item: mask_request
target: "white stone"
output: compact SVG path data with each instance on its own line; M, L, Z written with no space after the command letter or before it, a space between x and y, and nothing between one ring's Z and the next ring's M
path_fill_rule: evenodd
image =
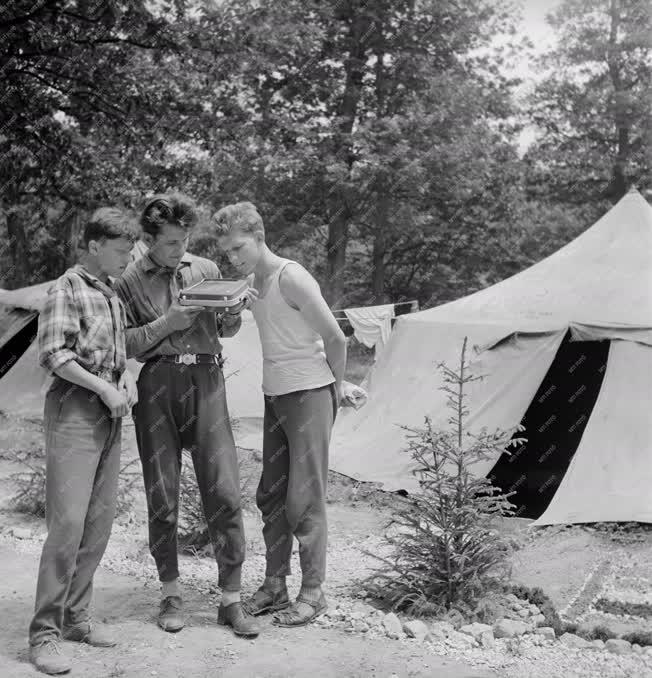
M583 649L588 647L592 644L590 642L574 634L570 633L564 633L559 639L560 643L570 648Z
M403 623L403 630L408 637L414 638L421 642L429 635L429 630L426 624L419 620L414 620Z
M388 613L384 618L382 622L386 632L386 635L390 638L395 639L399 638L402 634L402 627L401 623L399 619L395 613Z
M591 641L591 646L599 650L603 650L605 648L605 644L603 640L599 639L593 639L595 640Z
M628 640L620 639L615 639L611 638L605 642L605 648L606 650L615 654L629 654L632 650L631 645Z
M354 622L353 626L356 632L361 633L366 633L369 631L369 627L364 621L358 620Z
M476 641L471 636L457 631L453 631L449 636L446 641L447 644L453 647L463 649L477 646L476 645Z
M549 640L555 640L556 635L554 629L551 627L539 627L534 630L535 634L543 637Z
M495 640L494 635L491 629L489 631L482 633L479 640L482 647L486 649L493 649L495 646Z
M379 614L372 614L366 617L364 621L371 627L381 626L385 615L382 613Z
M520 605L520 600L515 594L511 593L510 593L505 596L506 600L512 603L519 603Z
M636 644L632 644L632 651L637 654L641 654L642 653L642 649L640 645Z
M521 621L502 618L497 620L493 626L493 631L495 638L511 638L523 635L529 630L529 626L525 623Z
M530 614L529 609L525 608L523 608L518 611L518 616L523 619L524 619L530 616Z
M32 532L30 529L22 527L14 527L11 531L12 535L18 539L30 539L32 536Z
M455 630L452 624L448 622L444 621L437 621L432 623L430 629L430 634L435 638L444 639L451 635Z
M459 631L468 635L472 636L475 640L479 641L482 634L490 631L493 637L493 630L491 626L486 624L476 623L478 622L466 625L460 627Z
M530 604L528 607L529 610L532 615L536 615L540 613L540 610L537 605L534 604Z
M546 619L544 615L542 614L537 614L532 617L531 622L537 626L541 626L546 623Z

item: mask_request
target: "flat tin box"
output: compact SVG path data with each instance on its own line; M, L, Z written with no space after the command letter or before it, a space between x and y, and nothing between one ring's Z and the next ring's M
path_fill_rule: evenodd
M205 279L181 290L179 294L179 301L180 305L212 307L226 309L235 306L246 299L246 292L249 288L248 281L239 279Z

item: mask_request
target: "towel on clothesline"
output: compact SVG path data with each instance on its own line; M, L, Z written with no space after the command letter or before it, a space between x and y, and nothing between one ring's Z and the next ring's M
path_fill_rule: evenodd
M391 321L395 316L394 304L381 305L348 309L343 311L353 328L355 338L369 348L375 347L377 355L387 343L392 328Z

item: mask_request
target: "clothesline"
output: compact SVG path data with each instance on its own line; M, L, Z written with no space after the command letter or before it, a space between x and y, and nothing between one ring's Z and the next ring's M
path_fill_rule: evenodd
M376 358L387 343L396 317L397 306L411 305L410 311L418 309L418 301L409 301L343 309L338 312L344 316L335 316L338 323L348 322L356 339L369 348L374 348Z
M411 301L397 302L391 305L395 306L394 307L406 305L415 305L418 309L418 300L413 300ZM337 320L347 320L346 316L337 316L338 313L345 313L348 309L336 309L332 311L335 316ZM369 306L367 307L358 307L361 308L372 308L375 306Z

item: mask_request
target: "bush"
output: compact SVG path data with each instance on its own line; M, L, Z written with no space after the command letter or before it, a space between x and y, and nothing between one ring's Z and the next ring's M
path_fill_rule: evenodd
M472 465L500 456L510 444L521 444L523 439L512 439L513 431L472 434L465 429L468 410L465 404L465 386L478 378L470 374L466 359L466 338L463 344L458 372L439 364L443 373L452 430L444 431L435 430L428 416L422 429L403 428L408 432L408 450L416 464L415 472L419 480L420 492L396 511L394 521L399 525L399 534L385 538L395 548L392 559L371 555L383 564L361 583L370 595L396 610L403 610L418 616L437 614L453 609L472 615L473 605L486 591L496 587L499 576L505 574L507 558L511 550L510 542L495 529L495 518L513 515L513 504L485 477L472 475Z
M186 553L197 554L198 550L208 547L210 539L190 453L184 452L180 480L180 496L178 542L180 551ZM241 497L242 507L246 506L252 493L247 491L253 475L245 473L242 460L238 460L241 491Z
M537 606L545 618L545 626L552 627L558 637L565 632L575 632L569 630L569 624L562 621L552 601L544 592L541 588L537 587L532 588L522 585L512 584L507 586L507 591L528 602Z
M133 493L135 485L138 485L142 496L142 501L146 502L142 477L142 473L139 459L133 459L123 465L120 470L116 506L116 517L128 516L132 512L134 501Z
M22 465L27 469L13 473L5 480L15 486L16 490L9 500L11 506L17 512L44 518L45 514L46 466L44 447L34 447L29 450L19 450L11 449L2 454L3 459Z
M601 598L596 601L595 606L597 610L611 614L622 615L629 615L646 618L652 618L652 604L645 602L638 603L632 602L606 599Z
M603 625L597 625L586 630L580 629L578 635L590 641L595 640L600 640L605 641L611 638L617 637L617 634L609 628Z
M621 638L628 641L633 644L637 644L642 647L647 646L652 646L652 631L647 631L640 630L636 631L632 631L622 635Z
M30 450L6 450L2 455L3 459L26 466L26 470L10 474L5 481L17 488L9 500L11 506L16 512L28 514L41 518L45 518L46 476L46 462L45 451L43 447L34 447ZM142 475L139 468L135 471L133 467L139 462L135 459L123 465L120 471L116 512L117 516L123 515L129 512L133 504L132 492L134 484L142 481Z

